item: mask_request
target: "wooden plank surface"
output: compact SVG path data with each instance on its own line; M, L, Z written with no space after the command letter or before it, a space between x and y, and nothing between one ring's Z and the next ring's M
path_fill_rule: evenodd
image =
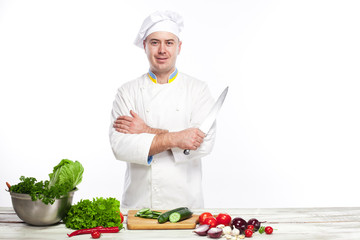
M130 210L128 211L127 222L127 229L132 230L137 230L158 229L193 229L197 226L196 225L199 215L194 214L192 217L176 223L167 222L162 224L158 223L157 219L149 219L137 217L134 217L138 210ZM166 210L155 210L157 211L164 212L168 210Z
M360 207L327 207L325 208L230 208L192 209L195 214L199 215L204 212L210 212L215 215L219 213L227 213L234 217L241 217L247 220L254 217L262 221L266 221L265 226L269 225L276 229L272 235L261 234L256 232L250 239L255 240L335 240L343 239L350 240L360 240ZM24 223L18 218L18 222L14 222L16 214L12 208L6 207L0 207L0 240L54 240L63 239L75 240L66 236L74 230L68 228L62 223L50 226L32 226ZM128 230L126 227L126 214L129 209L121 209L125 216L125 228L118 233L109 233L101 235L101 239L132 240L146 239L147 240L206 240L211 238L205 237L200 237L193 232L194 229L175 229L165 231L161 229L156 230ZM76 239L91 239L90 235L81 235Z

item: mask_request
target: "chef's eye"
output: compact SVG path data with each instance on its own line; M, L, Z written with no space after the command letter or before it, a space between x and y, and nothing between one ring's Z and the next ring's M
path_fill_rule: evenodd
M166 43L169 47L170 46L174 45L174 42L173 41L169 41Z
M150 44L154 46L158 45L158 41L151 41Z

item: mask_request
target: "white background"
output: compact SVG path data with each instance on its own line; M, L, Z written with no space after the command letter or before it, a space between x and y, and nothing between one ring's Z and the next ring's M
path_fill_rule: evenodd
M177 65L179 70L206 81L216 98L225 86L230 86L228 96L218 118L218 133L215 147L211 155L203 159L203 180L206 207L300 207L359 206L360 198L359 190L360 98L360 1L242 1L238 0L204 1L135 0L131 1L90 1L86 0L36 1L0 1L0 187L0 206L11 206L10 196L5 190L5 182L18 183L20 175L45 180L52 169L62 158L81 161L86 171L73 201L101 196L121 198L126 164L115 159L109 146L108 129L112 104L117 88L125 82L134 79L149 70L145 53L132 44L143 19L154 10L176 10L185 18L183 46Z

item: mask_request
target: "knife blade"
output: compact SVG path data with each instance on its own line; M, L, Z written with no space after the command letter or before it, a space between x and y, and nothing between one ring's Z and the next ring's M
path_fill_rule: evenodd
M203 133L207 134L214 123L218 114L218 113L222 106L227 94L228 90L229 87L227 86L220 95L210 111L206 118L200 126L199 128ZM184 152L185 155L189 155L191 150L185 149Z

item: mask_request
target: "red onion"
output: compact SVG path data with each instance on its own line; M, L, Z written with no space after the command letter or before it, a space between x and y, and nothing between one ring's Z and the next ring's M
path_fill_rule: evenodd
M209 225L203 224L205 225L200 225L193 231L200 236L206 236L208 231L210 227L210 225Z
M214 227L207 231L207 235L211 238L220 238L222 236L222 232L223 232L221 228Z

